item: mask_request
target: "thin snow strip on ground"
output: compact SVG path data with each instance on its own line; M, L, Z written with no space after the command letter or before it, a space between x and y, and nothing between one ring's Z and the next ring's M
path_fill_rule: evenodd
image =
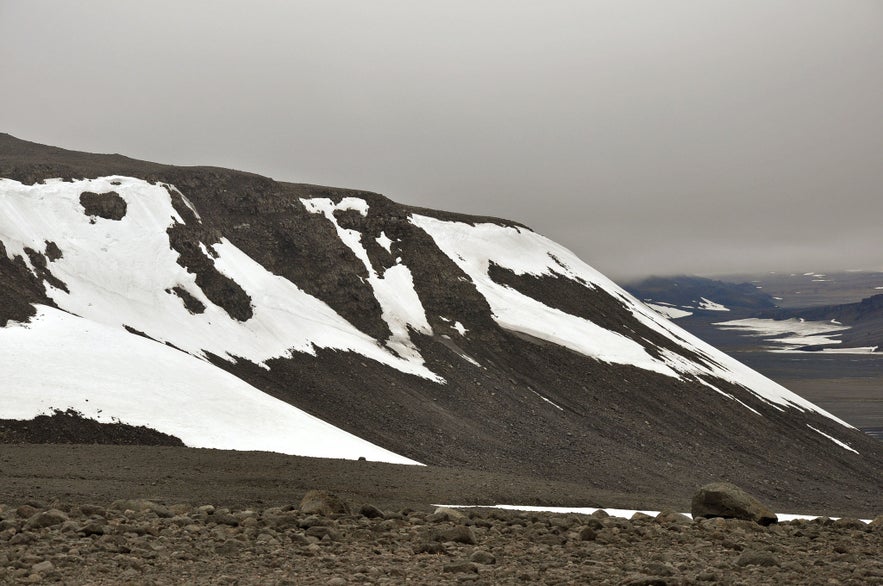
M456 505L434 504L430 506L457 509L480 508L496 508L505 510L531 512L544 512L562 514L580 514L589 515L600 510L605 512L612 517L631 518L634 514L639 513L655 517L661 511L611 508L569 507L539 506L495 504L497 505ZM779 522L784 522L796 520L811 520L820 518L820 515L802 514L776 513ZM871 519L858 519L865 524L871 523ZM692 513L680 513L686 516L692 518ZM836 520L840 517L831 517L832 520Z
M432 335L432 329L427 320L424 308L415 289L411 272L404 264L398 264L386 269L381 275L376 271L361 240L362 234L356 230L341 227L333 213L340 210L357 209L364 217L368 212L368 203L358 198L345 197L337 205L328 198L300 199L304 206L311 213L321 214L332 223L342 242L361 260L368 274L368 281L382 310L382 317L389 327L392 334L385 344L403 358L425 369L424 361L419 351L410 339L409 329L428 335ZM432 376L436 382L443 382L442 377Z
M310 295L286 279L272 274L225 239L211 247L216 268L239 284L252 299L253 318L240 323L210 301L196 284L195 276L177 263L178 253L172 250L166 230L172 223L185 221L175 212L166 188L137 179L116 176L71 182L54 181L28 186L9 180L0 180L0 237L11 259L18 254L26 259L25 246L42 253L48 240L59 246L63 257L47 263L48 269L68 286L69 293L47 284L47 295L61 308L99 323L134 328L157 340L170 343L201 358L210 352L221 357L241 357L259 364L267 360L290 355L292 351L314 354L317 347L355 352L401 371L434 380L438 377L421 364L398 357L344 319L325 303ZM118 221L87 217L78 199L82 191L101 193L115 190L127 203L126 215ZM176 286L183 288L206 306L204 313L192 315L170 290ZM361 208L357 201L350 207Z
M811 425L807 424L807 428L808 427L843 448L854 453L859 454L859 452L851 447L847 444L814 427Z
M789 407L821 414L848 428L852 426L750 368L686 331L636 299L605 276L586 264L568 249L527 229L486 223L474 225L457 222L448 222L420 215L411 215L411 222L428 232L442 251L472 278L479 291L486 296L500 324L567 347L584 354L612 362L628 364L669 375L706 375L740 385L776 408ZM640 322L687 349L708 359L708 365L687 360L671 352L663 352L664 362L651 357L638 345L639 350L626 344L614 344L615 356L599 357L584 341L600 331L613 334L588 321L560 312L565 318L550 312L547 306L494 283L487 275L490 260L518 274L563 276L591 287L598 287L622 301L625 306Z
M262 392L229 373L191 355L110 326L100 324L39 304L36 315L26 324L13 323L0 330L0 384L3 400L0 404L0 418L27 419L59 409L74 409L86 417L106 423L117 421L136 426L146 426L177 437L190 447L274 452L313 457L356 459L408 464L416 462L369 443Z
M824 348L815 350L785 349L772 349L768 352L775 353L804 354L814 355L821 354L872 354L877 353L879 346L868 346L865 347Z

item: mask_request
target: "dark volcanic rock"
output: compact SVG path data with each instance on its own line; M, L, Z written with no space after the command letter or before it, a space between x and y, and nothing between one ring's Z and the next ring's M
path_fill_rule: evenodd
M775 566L779 563L775 555L767 551L763 551L747 550L741 554L735 563L739 566L747 566L751 565L762 566Z
M103 193L83 192L80 196L80 202L84 209L87 215L100 217L106 219L118 221L125 217L127 209L127 203L117 192L111 191Z
M180 286L176 286L167 291L173 293L181 299L186 309L193 314L199 314L204 313L206 308L205 305L184 288Z
M714 517L732 518L753 521L762 525L767 525L778 522L777 516L759 501L735 485L728 483L721 482L706 485L700 488L693 497L691 512L694 518L701 517L709 518Z
M134 426L118 422L110 423L102 423L85 417L73 410L62 411L56 409L52 415L40 415L31 420L0 420L0 444L38 443L43 444L95 444L184 446L183 442L178 438L143 426Z
M182 266L195 275L197 284L210 301L223 309L233 318L239 321L248 321L253 315L251 299L238 283L218 270L214 264L214 260L204 253L202 247L203 242L199 237L206 238L202 230L195 233L189 230L183 225L174 225L168 229L169 240L173 249L179 253L178 264ZM194 313L201 313L193 303L187 308ZM186 307L188 300L182 297Z

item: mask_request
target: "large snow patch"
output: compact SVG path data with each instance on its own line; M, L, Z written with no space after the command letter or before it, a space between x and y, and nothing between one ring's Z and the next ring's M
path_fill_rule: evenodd
M38 313L29 322L0 328L0 377L3 400L0 404L0 418L27 419L59 409L70 408L101 422L117 421L138 426L145 426L179 437L188 447L264 451L304 456L367 460L406 464L418 463L365 441L262 392L229 373L198 358L153 341L46 306L37 306Z

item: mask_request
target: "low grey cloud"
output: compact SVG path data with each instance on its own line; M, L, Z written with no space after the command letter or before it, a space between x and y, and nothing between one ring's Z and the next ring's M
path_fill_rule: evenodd
M3 0L0 4L0 129L27 140L178 164L210 164L254 171L282 180L372 189L403 203L516 219L565 244L598 269L620 280L647 274L747 272L773 270L883 269L880 230L883 202L883 4L873 0L834 3L824 0L519 2L515 1L444 2L346 1L312 2L62 2Z

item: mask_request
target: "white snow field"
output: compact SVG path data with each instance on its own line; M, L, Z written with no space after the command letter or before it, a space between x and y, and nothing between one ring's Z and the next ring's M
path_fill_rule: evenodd
M0 414L2 418L27 419L56 410L74 409L91 419L107 423L117 421L137 426L145 426L179 437L188 447L264 451L327 458L358 459L405 464L418 463L369 443L262 392L229 373L201 359L112 326L101 324L46 306L37 306L38 314L26 324L13 323L0 330L0 378L3 398Z
M495 319L502 327L534 336L606 362L631 365L673 377L698 380L711 389L731 399L736 399L700 377L711 376L740 385L775 408L789 407L818 413L846 427L852 426L690 334L639 301L560 245L527 229L488 223L471 224L443 220L416 214L411 216L411 222L428 233L443 252L467 274L490 305ZM587 320L545 305L491 279L488 273L491 262L518 275L549 276L564 277L607 292L622 302L640 322L682 346L706 358L706 364L692 361L662 349L662 360L650 355L641 345L626 337L603 328ZM759 416L758 412L742 404Z
M241 357L259 364L271 358L289 356L294 351L315 354L315 347L355 352L404 372L435 380L437 376L419 362L399 357L353 326L322 301L302 291L290 281L271 273L224 238L212 247L215 268L238 283L252 299L254 317L240 323L210 301L195 283L195 276L177 263L178 253L172 249L166 231L173 222L185 223L172 206L166 188L137 179L116 176L70 183L56 180L30 186L6 179L0 181L0 237L10 258L20 255L27 261L25 246L42 253L48 241L58 244L64 256L48 264L52 273L66 284L70 293L47 284L47 295L62 309L97 322L121 327L127 325L161 342L169 342L188 353L203 357L207 351L224 358ZM128 211L120 222L86 216L78 198L82 191L102 192L115 191L127 202ZM206 312L196 315L189 312L177 296L166 291L176 286L184 288L206 306Z

